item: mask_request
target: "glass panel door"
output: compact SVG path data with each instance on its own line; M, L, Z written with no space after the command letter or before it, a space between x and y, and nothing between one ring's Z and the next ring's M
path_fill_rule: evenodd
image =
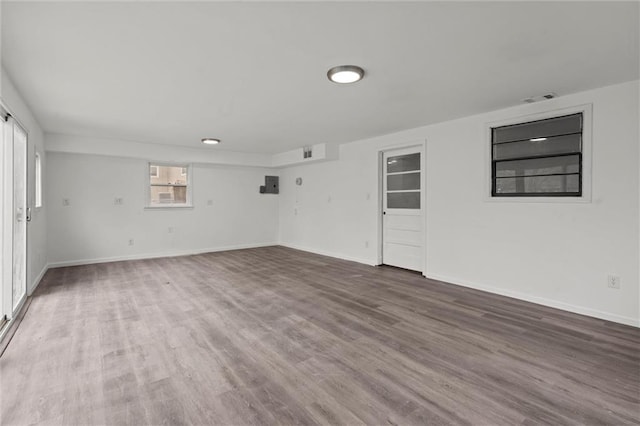
M386 170L386 208L411 209L420 209L420 152L416 153L387 157L385 162Z
M9 256L11 252L9 244L11 240L11 234L8 232L13 228L6 217L6 212L10 210L11 203L7 198L5 191L6 170L10 168L6 161L10 152L8 142L13 138L7 134L9 125L6 122L4 117L0 117L0 203L3 207L0 211L0 313L0 332L2 331L7 319L11 317L12 310L11 295L11 289L12 283L11 274L6 271L10 270Z
M382 236L382 263L407 269L421 271L423 263L423 247L422 192L422 168L421 149L417 147L392 150L384 152L382 170L383 189Z
M13 253L13 271L12 304L13 311L15 311L19 306L26 294L26 258L27 236L27 148L27 134L14 120L13 125L13 190L14 194Z

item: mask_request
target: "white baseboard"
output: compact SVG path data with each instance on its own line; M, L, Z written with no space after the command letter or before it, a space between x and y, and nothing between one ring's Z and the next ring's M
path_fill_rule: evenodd
M47 264L35 280L29 295L33 293L49 268L63 267L131 260L151 259L156 258L192 255L212 252L233 250L264 247L277 245L321 255L355 262L371 266L377 265L374 261L370 260L312 248L283 242L244 244L230 246L184 251L179 251L100 258L55 262ZM504 296L570 312L636 327L640 327L640 318L626 317L611 313L527 294L502 288L494 287L452 277L427 272L423 274L426 278L462 286Z
M50 265L49 264L45 264L41 271L38 275L34 280L31 286L29 286L27 293L28 296L31 296L35 290L36 290L42 279L50 267Z
M374 261L356 257L344 255L337 253L320 250L315 249L295 244L281 242L277 245L294 249L308 252L321 255L340 259L360 263L371 266L375 266L377 265Z
M278 245L277 241L269 243L263 243L241 244L237 245L211 248L190 250L175 251L171 251L155 253L138 254L119 256L101 258L83 259L65 261L53 262L48 265L49 268L53 268L71 266L76 266L101 263L105 263L132 260L138 260L159 258L194 255L206 253L224 251L272 246Z
M462 286L517 299L553 308L614 322L637 327L640 327L640 319L631 317L627 317L586 307L578 306L550 299L535 296L506 289L489 286L455 278L431 273L427 273L425 277L430 279Z

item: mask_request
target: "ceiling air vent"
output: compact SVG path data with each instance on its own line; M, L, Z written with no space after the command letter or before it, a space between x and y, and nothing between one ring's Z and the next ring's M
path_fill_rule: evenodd
M310 146L308 146L303 148L303 159L312 158L313 153L312 151L312 147Z
M535 96L523 99L522 102L527 103L532 103L545 100L552 99L556 97L557 97L557 93L551 92L543 95Z

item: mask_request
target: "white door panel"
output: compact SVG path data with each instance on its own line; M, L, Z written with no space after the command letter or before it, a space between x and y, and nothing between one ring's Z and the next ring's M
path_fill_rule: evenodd
M14 119L2 117L2 165L1 169L3 174L2 203L2 279L2 316L11 319L26 298L27 232L28 211L27 206L27 134Z
M389 229L421 230L421 217L412 215L410 216L402 214L402 212L398 213L392 213L390 214L387 209L386 219L387 225Z
M385 243L385 256L384 263L389 265L402 267L403 268L413 270L421 270L422 263L421 259L422 249L421 247L394 243Z
M14 146L13 155L13 172L14 180L13 184L14 198L13 265L13 284L12 299L14 312L19 306L26 294L26 264L27 230L27 134L18 124L14 122L13 142Z
M423 173L422 166L423 162L421 149L417 147L388 151L383 154L382 174L383 180L383 232L382 263L407 269L421 271L423 267L423 201L422 190Z
M7 273L10 269L8 258L11 254L11 250L9 244L11 225L6 217L7 213L12 211L12 204L8 198L6 193L8 189L6 181L7 177L7 170L9 166L7 158L9 151L7 142L8 138L8 126L4 117L0 117L0 203L3 207L0 211L0 293L0 332L2 329L3 325L11 316L11 274Z
M422 232L415 230L393 229L388 229L386 243L395 243L420 247L422 246Z

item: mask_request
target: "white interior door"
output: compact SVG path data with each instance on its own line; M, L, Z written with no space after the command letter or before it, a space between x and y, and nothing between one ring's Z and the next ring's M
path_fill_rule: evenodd
M382 222L383 232L382 263L411 270L422 271L423 265L423 225L422 166L423 162L421 148L415 147L383 152L383 213Z
M14 313L26 295L26 284L27 222L28 218L27 201L27 134L14 120L13 125L13 194L14 202L13 209L14 213L13 224L13 267L12 271L13 275L12 292L12 308Z
M4 118L0 116L0 204L3 206L0 210L0 299L0 331L10 315L11 311L11 304L10 300L11 296L11 274L6 272L10 266L6 256L10 254L11 250L8 244L10 237L6 232L11 230L10 222L7 218L7 214L11 212L7 204L5 180L8 166L6 154L8 150L6 145L8 127Z
M27 235L27 222L28 218L27 201L27 134L12 117L2 117L0 121L1 163L0 170L2 179L1 192L2 209L1 213L2 225L0 230L2 259L0 267L1 288L0 295L1 316L3 320L12 318L26 297Z

